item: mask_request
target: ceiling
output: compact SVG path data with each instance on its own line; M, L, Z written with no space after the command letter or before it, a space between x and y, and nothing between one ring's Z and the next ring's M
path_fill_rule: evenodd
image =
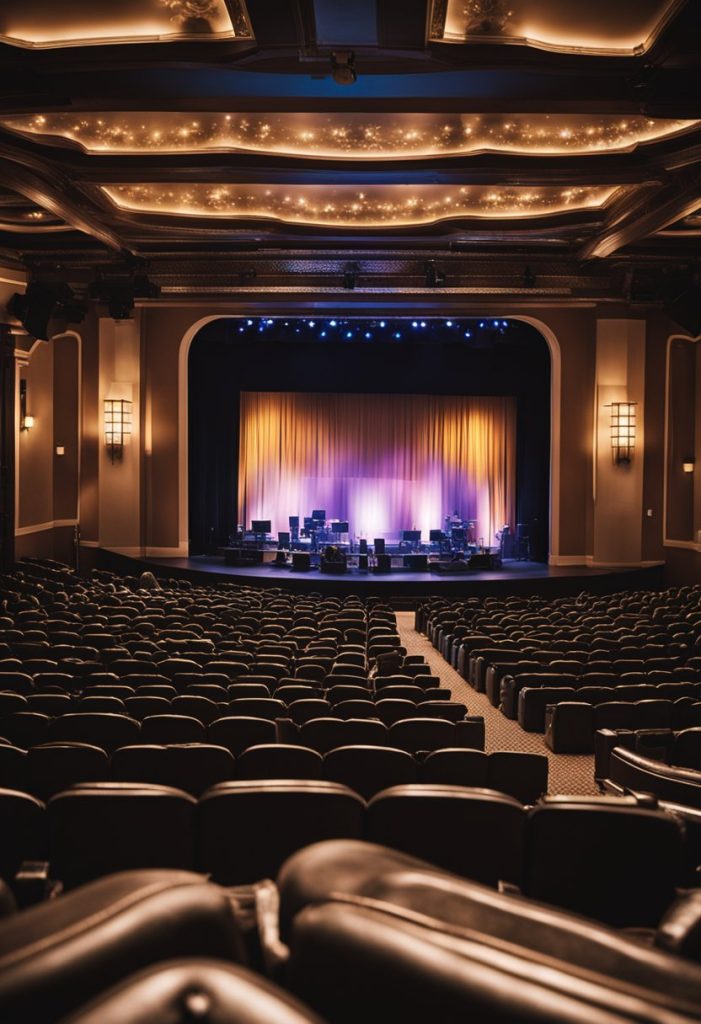
M690 0L339 0L125 0L101 5L91 0L3 0L0 16L0 260L28 267L36 278L54 274L84 289L96 275L147 273L169 294L177 297L316 290L397 291L438 287L469 294L529 291L547 295L630 297L631 275L673 265L690 274L697 266L701 233L701 5Z

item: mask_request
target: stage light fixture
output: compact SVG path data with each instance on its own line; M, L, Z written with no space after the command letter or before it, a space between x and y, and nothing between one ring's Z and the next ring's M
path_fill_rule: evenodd
M446 275L441 269L437 267L434 261L428 261L425 265L425 285L432 288L445 286L446 280Z
M354 290L356 286L357 280L358 266L356 263L352 263L345 266L343 277L343 288L349 290Z
M133 315L135 298L158 298L160 294L160 287L154 283L144 274L130 274L106 277L100 275L89 287L89 296L106 305L110 317L116 321L130 319Z
M354 84L357 80L358 75L355 66L355 55L353 51L336 51L331 54L332 77L337 84L346 86Z
M7 305L8 312L19 321L28 333L39 340L48 341L50 334L49 325L50 319L57 319L72 323L79 323L84 319L85 307L75 299L74 293L66 282L53 282L31 281L28 285L25 293L14 293Z
M631 463L633 458L636 438L636 410L637 402L622 401L610 403L607 407L611 409L611 439L612 457L614 465L627 465Z

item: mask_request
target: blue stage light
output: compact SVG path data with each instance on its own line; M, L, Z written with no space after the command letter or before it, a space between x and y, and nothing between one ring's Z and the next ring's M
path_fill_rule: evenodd
M394 336L396 339L400 339L401 337L401 333L399 332L395 332Z
M313 321L309 321L309 327L312 328L315 326L315 322Z
M371 339L372 336L370 332L365 332L365 338L367 339Z
M322 331L320 335L322 338L326 337L326 331Z
M380 321L380 327L383 328L385 327L385 321Z
M271 319L268 319L267 321L267 325L271 325L275 322Z
M351 330L346 333L346 338L349 339L351 339L353 335Z
M448 327L452 327L453 325L452 321L450 320L449 319L446 323L447 328Z
M479 323L479 327L482 328L484 328L485 324L484 321L480 321Z
M247 321L247 325L249 326L253 325L253 320L249 319Z
M412 323L412 327L415 328L419 327L418 326L418 322L417 321L413 321Z
M331 320L328 324L332 327L336 327L337 326L337 322L335 320Z

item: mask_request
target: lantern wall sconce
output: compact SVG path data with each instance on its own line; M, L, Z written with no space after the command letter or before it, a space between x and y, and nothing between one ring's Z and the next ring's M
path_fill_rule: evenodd
M633 458L636 438L636 410L637 402L612 402L607 407L611 409L611 441L612 457L614 465L627 465L631 463Z
M34 416L27 412L27 380L23 378L19 383L19 423L21 431L29 431L35 424Z
M132 401L125 399L104 399L104 442L112 462L122 459L125 445L131 435L132 425Z
M692 456L684 459L682 466L683 472L686 474L690 474L694 472L695 466L695 460Z

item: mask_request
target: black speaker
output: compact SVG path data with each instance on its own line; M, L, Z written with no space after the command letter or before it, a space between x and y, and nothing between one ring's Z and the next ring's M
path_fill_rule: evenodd
M368 544L366 539L359 539L359 553L362 555L367 555L368 551Z
M414 571L421 572L428 572L428 556L425 554L411 554L404 556L404 566Z
M385 551L385 542L384 538L375 538L373 544L374 542L374 551L376 555L384 555Z
M367 571L369 567L368 556L367 552L359 555L358 560L358 569L361 571Z
M387 554L378 554L376 560L376 567L375 571L379 573L391 572L391 556Z
M292 567L294 571L309 571L311 568L311 558L309 552L293 552L292 557Z

